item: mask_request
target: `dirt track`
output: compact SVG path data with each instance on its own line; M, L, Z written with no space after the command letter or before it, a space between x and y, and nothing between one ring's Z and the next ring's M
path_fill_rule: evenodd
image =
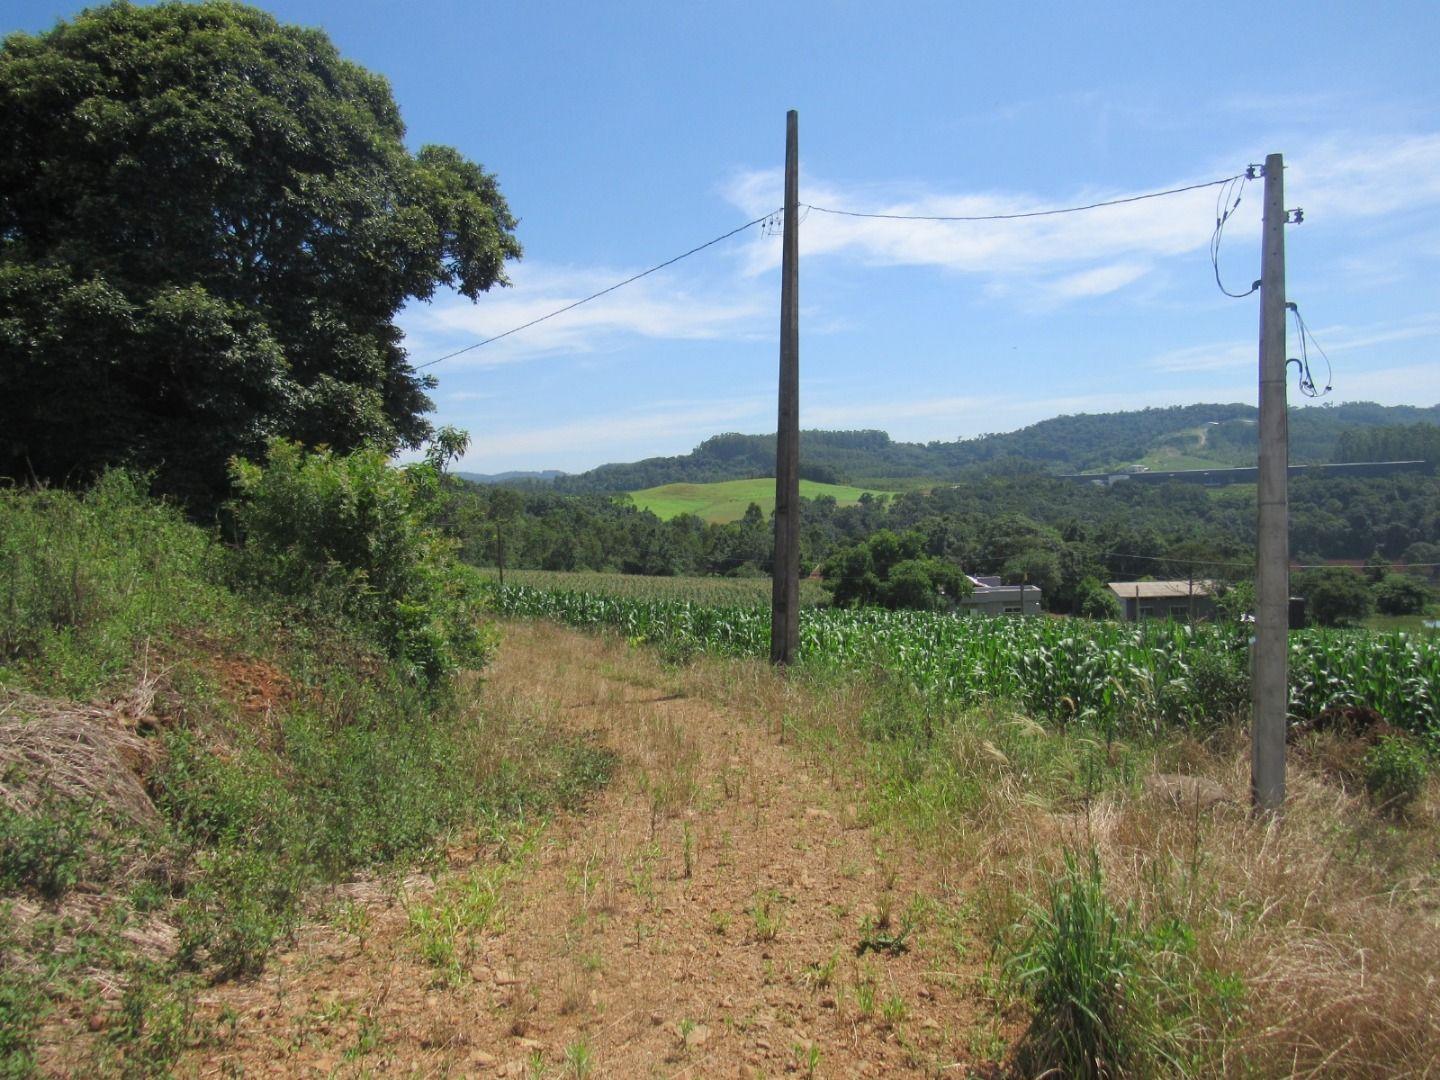
M558 818L537 832L498 870L494 848L453 852L451 869L431 879L343 887L328 918L318 919L257 980L214 987L202 996L202 1012L223 1034L180 1064L180 1074L245 1075L778 1076L968 1075L992 1047L993 1026L963 932L955 928L945 866L928 866L866 825L862 794L841 770L780 742L777 724L685 693L683 682L644 653L548 625L512 625L484 689L492 706L593 733L621 758L614 780L583 812ZM425 957L415 915L493 888L498 900L479 931L465 934L450 977ZM911 925L901 951L882 948Z

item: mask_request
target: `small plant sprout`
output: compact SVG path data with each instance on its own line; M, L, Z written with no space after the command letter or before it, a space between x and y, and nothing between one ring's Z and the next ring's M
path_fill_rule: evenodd
M752 919L754 936L757 941L764 942L774 941L778 935L783 919L783 914L780 909L781 896L773 890L767 890L757 894L748 911Z
M803 1071L807 1078L814 1078L821 1058L820 1050L814 1042L808 1043L796 1043L793 1048L798 1068Z
M839 954L834 952L824 961L808 964L801 976L801 982L812 990L824 989L832 985L836 968L838 964Z
M905 1019L908 1010L906 1004L901 996L897 994L892 994L881 1004L881 1014L882 1020L887 1027L896 1027Z
M592 1051L587 1041L583 1037L566 1046L564 1057L567 1074L574 1080L585 1080L591 1074L594 1064Z

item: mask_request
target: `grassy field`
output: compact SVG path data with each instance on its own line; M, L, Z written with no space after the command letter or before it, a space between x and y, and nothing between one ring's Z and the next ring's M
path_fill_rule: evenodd
M662 519L669 519L686 513L693 514L708 522L725 523L741 519L751 503L758 504L767 517L774 508L774 478L760 478L704 484L675 483L641 490L630 493L637 507L650 510ZM802 497L811 499L831 495L841 506L854 505L867 490L857 487L819 483L801 480L800 487ZM877 497L888 493L869 491Z

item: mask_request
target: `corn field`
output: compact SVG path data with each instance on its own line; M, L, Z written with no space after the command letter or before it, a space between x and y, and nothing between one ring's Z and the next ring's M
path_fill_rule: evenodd
M1248 629L1238 625L1153 622L1134 624L1077 619L995 618L898 611L807 608L801 611L801 649L804 662L853 670L881 670L907 679L939 705L998 700L1013 702L1038 719L1087 722L1107 730L1120 725L1206 722L1231 719L1249 709ZM1309 719L1332 707L1369 707L1397 726L1440 738L1440 647L1432 637L1313 629L1293 632L1290 641L1290 712L1295 719ZM546 618L585 628L611 628L635 642L654 643L677 657L701 651L733 656L764 657L769 651L769 609L761 603L714 605L676 599L646 599L575 590L509 586L493 589L495 609L506 616Z
M711 576L698 577L638 575L588 571L506 570L506 583L550 591L570 591L637 600L666 600L687 601L694 605L726 607L769 603L772 585L769 577L734 578ZM807 579L800 582L800 597L803 608L828 604L829 594L819 582ZM497 579L496 571L487 568L479 572L492 581Z

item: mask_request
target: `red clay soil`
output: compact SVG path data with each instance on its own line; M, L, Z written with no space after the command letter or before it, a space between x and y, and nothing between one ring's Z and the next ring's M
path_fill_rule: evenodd
M490 708L593 734L620 756L616 777L585 809L532 830L526 842L452 852L451 866L435 878L351 884L257 979L215 986L201 996L200 1013L217 1034L179 1063L179 1075L455 1075L614 1077L993 1075L1000 1046L976 951L943 912L954 910L953 877L865 825L862 793L833 764L815 761L732 709L680 694L680 682L644 652L551 626L511 624L483 691ZM412 913L450 907L469 881L499 882L499 904L483 931L464 934L452 978L425 958ZM907 910L916 917L902 949L856 952L866 932L875 946L901 934Z

